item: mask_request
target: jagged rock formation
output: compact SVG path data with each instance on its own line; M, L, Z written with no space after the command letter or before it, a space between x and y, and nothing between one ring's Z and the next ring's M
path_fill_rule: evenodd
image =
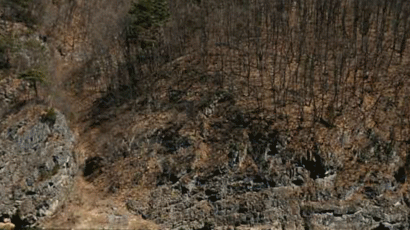
M73 150L74 137L67 125L64 115L57 111L52 110L40 117L40 113L33 117L28 117L32 112L43 111L37 107L30 108L31 112L25 107L17 114L11 115L1 123L0 138L0 222L10 219L17 229L35 225L40 218L50 215L62 204L70 189L77 167Z
M406 179L406 174L396 153L397 147L388 147L392 144L384 142L372 131L360 132L376 150L369 150L368 145L363 145L357 164L370 160L364 157L373 154L373 160L386 163L393 173L389 174L381 172L382 168L368 170L365 177L348 186L341 185L342 177L350 177L344 174L342 169L350 166L341 157L321 150L324 148L318 143L301 155L291 145L291 135L272 129L269 119L257 119L233 109L223 120L211 121L207 131L202 132L203 142L213 147L214 163L200 170L195 165L197 161L194 148L188 144L182 146L180 141L187 138L178 134L181 126L173 126L153 132L151 143L160 143L163 147L163 152L149 153L151 157L157 158L159 171L156 175L155 186L147 200L126 200L126 207L133 213L172 229L208 229L241 226L269 226L273 229L408 229L410 212L407 200L400 191L406 191L401 185ZM212 112L217 112L220 106L216 105ZM184 143L193 142L189 138ZM151 177L146 173L145 178Z
M257 172L242 173L232 168L228 164L199 176L194 173L178 172L166 172L170 175L167 183L160 185L151 193L150 201L146 204L133 200L129 200L125 203L130 211L147 219L153 220L172 229L205 229L210 226L255 226L259 225L276 226L280 229L377 229L381 226L387 229L407 229L410 210L400 196L388 197L381 195L360 200L349 199L349 191L335 192L335 175L323 175L323 178L310 178L312 173L306 165L299 166L293 165L292 170L288 171L283 163L284 159L279 153L271 158L271 163L278 173L270 174L268 169ZM398 189L394 187L381 188L385 184L378 184L374 190L363 185L358 185L356 190L363 189L365 194L379 189L384 191ZM326 171L317 165L316 169ZM312 191L304 191L310 187L312 187ZM164 183L164 175L160 179ZM305 183L311 183L307 187Z

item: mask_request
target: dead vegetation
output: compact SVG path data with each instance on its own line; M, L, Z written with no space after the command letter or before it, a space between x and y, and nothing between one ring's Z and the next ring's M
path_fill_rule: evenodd
M289 164L314 158L314 151L337 172L335 194L360 182L367 186L377 183L374 178L390 180L401 166L409 174L407 159L410 127L409 81L408 77L409 51L407 47L410 5L404 1L367 1L363 0L307 1L199 1L177 0L169 3L170 20L149 32L155 45L147 47L139 40L129 43L124 33L130 1L59 1L48 8L50 15L43 28L52 41L55 68L51 80L55 86L47 88L43 95L52 95L50 102L65 111L79 137L77 148L80 165L95 164L90 173L84 176L94 189L123 202L130 197L144 202L152 188L186 170L192 170L197 176L229 162L230 148L236 144L238 151L247 152L255 139L259 140L273 130L288 138ZM252 174L261 171L258 156L250 153L241 157L240 172ZM316 191L315 183L309 182L302 190L300 196L314 199ZM366 191L359 190L354 196L366 199ZM80 214L64 221L79 222ZM404 180L400 191L409 185ZM396 155L401 160L392 162Z

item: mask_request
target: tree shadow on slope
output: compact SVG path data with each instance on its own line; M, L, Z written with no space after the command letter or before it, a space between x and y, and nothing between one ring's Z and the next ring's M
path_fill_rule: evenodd
M92 181L102 173L102 169L105 165L107 163L105 163L103 158L98 156L93 157L89 158L85 161L85 164L83 170L83 175L86 179L88 181Z
M112 119L116 117L115 108L120 106L131 100L131 88L127 86L123 86L115 90L110 90L106 92L103 96L94 101L91 110L86 117L86 119L90 120L90 127L95 127L100 125L104 122Z
M86 120L90 121L90 127L95 127L100 125L107 121L111 120L117 117L118 108L125 106L126 109L136 111L143 111L154 112L160 110L165 110L170 108L173 106L166 106L172 104L162 101L153 99L153 95L149 90L146 92L139 92L134 88L128 85L122 85L115 89L110 89L101 96L101 97L94 101L90 111L86 116Z

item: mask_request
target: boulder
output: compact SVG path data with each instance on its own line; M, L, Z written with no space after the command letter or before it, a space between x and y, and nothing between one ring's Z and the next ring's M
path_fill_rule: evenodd
M12 223L0 223L0 229L3 230L13 230L15 229L15 225Z
M53 111L53 123L39 116L34 119L22 116L26 112L24 107L18 114L20 119L16 119L16 115L11 119L6 119L2 124L0 132L0 188L0 220L10 218L12 223L17 229L31 226L35 226L36 222L45 216L52 215L56 210L64 201L67 196L74 179L77 169L74 151L73 153L74 136L67 125L64 115L57 111Z

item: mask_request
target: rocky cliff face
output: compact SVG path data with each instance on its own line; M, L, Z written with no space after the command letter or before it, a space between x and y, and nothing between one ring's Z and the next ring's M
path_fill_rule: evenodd
M24 106L18 113L10 115L1 122L0 143L0 223L9 220L18 228L35 225L38 220L53 213L63 202L70 189L77 167L73 150L74 137L67 125L64 115L57 111L51 110L40 116L44 109L40 106Z
M269 226L269 229L408 229L410 210L406 201L398 192L400 185L395 179L369 184L358 182L350 188L338 189L337 178L338 172L327 165L325 161L318 155L311 160L303 159L299 162L289 159L286 148L282 148L278 142L277 147L273 146L277 154L268 155L255 166L255 171L243 172L234 162L244 165L252 153L245 153L231 154L231 159L198 175L187 167L189 171L173 169L166 164L162 165L162 172L156 180L160 182L150 195L147 203L130 199L125 203L130 211L145 218L173 229L210 229L231 226ZM174 157L174 165L187 164L189 157L183 158ZM375 181L384 181L381 174L373 176ZM287 169L286 164L291 165Z
M21 81L10 78L7 78L0 80L0 115L1 117L5 115L9 110L15 102L18 96L22 94L18 91L21 91L17 88L13 87L12 86L14 82ZM25 84L20 84L19 88L23 88Z
M194 147L195 141L186 136L180 135L181 126L174 126L154 131L148 142L159 144L161 149L142 154L137 150L131 153L142 159L148 157L156 159L157 163L154 170L136 174L137 180L152 178L153 189L147 198L128 199L125 204L131 212L171 229L231 229L242 226L265 229L408 229L410 212L407 187L403 184L407 179L398 152L400 148L396 145L383 141L371 130L355 132L347 137L356 146L353 139L366 139L366 144L356 151L364 153L353 161L324 150L324 145L317 143L301 153L295 149L295 135L273 129L270 119L259 119L237 111L229 111L224 119L208 120L209 128L202 130L200 144ZM213 158L203 167L198 167L199 162L207 157L205 152L200 150L204 144L212 149L209 157ZM358 167L354 170L346 170L353 165ZM371 159L364 157L373 154Z
M174 229L207 229L206 226L256 226L265 225L275 229L376 229L380 226L386 226L382 229L408 229L409 208L400 197L388 198L381 196L373 200L338 200L335 196L329 195L324 198L306 201L297 195L301 189L294 185L285 186L278 184L276 179L271 180L255 175L229 175L229 170L226 168L208 175L211 178L198 177L185 186L180 181L173 185L161 186L153 192L149 203L145 206L133 200L127 201L127 206L132 212ZM324 191L317 191L318 195ZM328 178L330 184L332 179Z

